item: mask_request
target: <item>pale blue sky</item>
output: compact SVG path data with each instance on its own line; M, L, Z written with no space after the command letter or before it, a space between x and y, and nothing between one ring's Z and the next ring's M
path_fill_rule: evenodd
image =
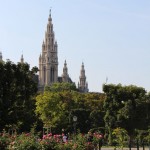
M38 59L41 52L41 47L47 23L50 7L52 7L52 16L55 34L58 44L59 70L59 77L62 73L63 66L65 58L67 61L69 74L73 81L78 82L79 78L81 65L83 60L85 65L85 69L90 91L101 92L102 90L102 85L108 76L108 83L127 85L131 84L144 87L148 91L150 91L150 0L0 0L0 51L2 51L4 60L8 58L15 63L19 61L22 53L22 50L26 62L28 62L32 66L38 66Z

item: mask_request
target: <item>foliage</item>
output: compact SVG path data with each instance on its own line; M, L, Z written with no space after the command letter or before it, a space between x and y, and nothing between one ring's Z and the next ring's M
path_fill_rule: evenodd
M99 143L102 145L103 140L102 142L103 139L103 135L101 133L95 132L93 134L93 141L92 142L96 144L100 144Z
M46 86L45 89L45 91L57 92L64 91L73 91L71 90L76 91L77 91L77 89L75 83L61 82L63 83L54 83L50 86Z
M7 126L14 124L15 125L22 130L30 130L31 124L32 126L33 121L35 121L35 115L34 110L35 106L34 97L37 91L37 83L33 81L33 77L35 76L34 68L31 72L29 65L25 63L21 64L22 63L15 64L10 61L5 62L7 63L0 63L0 124L0 130L1 130Z
M94 133L93 136L94 137L92 141L90 143L87 139L88 135L79 133L75 135L70 136L68 140L64 141L63 142L63 138L64 134L58 134L52 135L51 133L49 134L43 135L42 139L41 137L40 139L39 136L29 133L24 133L16 135L10 135L5 133L5 137L6 139L4 143L5 143L5 147L0 147L1 149L6 150L4 149L11 150L50 150L93 150L97 145L102 136L100 134ZM4 133L3 136L4 138ZM7 139L7 143L6 141Z
M92 94L94 93L89 94L85 94L74 91L67 90L65 91L52 91L44 91L44 93L37 96L36 99L36 112L45 125L48 124L53 128L53 132L60 132L62 128L66 128L64 129L69 132L73 130L72 125L73 127L73 121L72 119L75 114L78 118L77 123L77 128L79 128L81 132L86 132L91 128L99 127L99 125L104 126L103 117L104 116L103 109L103 104L104 98L100 95L102 94Z
M127 133L133 134L135 128L144 128L146 127L143 122L145 122L146 123L144 119L146 114L146 111L143 112L145 106L146 100L146 92L144 88L139 87L131 85L129 86L122 86L121 84L115 85L112 84L108 85L103 85L103 91L105 92L106 96L106 98L104 104L104 108L105 114L104 119L105 123L106 131L108 135L108 139L111 146L112 142L112 130L118 126L124 128L129 132Z
M113 142L114 142L116 146L121 147L122 150L123 150L124 145L125 146L127 140L128 142L128 134L126 130L122 128L117 128L115 129L114 129L112 134L113 136Z
M145 140L148 145L150 142L150 129L148 129L147 134L145 137Z
M22 134L16 137L14 142L13 140L10 144L9 149L14 150L38 150L42 148L39 142L38 141L38 137L35 136L29 133L22 133Z
M146 130L141 130L135 129L135 138L137 142L138 140L139 145L143 145L144 144L149 145L150 141L150 129Z
M9 144L11 140L10 135L7 133L6 132L4 129L2 133L0 133L0 149L3 150L7 149Z
M43 150L55 150L59 142L60 144L62 141L62 135L59 134L53 135L51 133L49 134L43 135L43 138L39 140L39 141L41 145Z

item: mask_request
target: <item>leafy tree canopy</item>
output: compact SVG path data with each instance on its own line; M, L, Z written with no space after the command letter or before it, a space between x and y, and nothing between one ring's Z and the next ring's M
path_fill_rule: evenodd
M50 86L46 86L45 89L45 91L50 91L53 92L51 91L55 92L66 91L70 90L68 91L73 91L71 90L76 91L77 91L77 89L75 83L71 83L64 82L60 83L54 83Z
M0 129L1 129L7 126L13 125L23 130L29 130L29 129L35 118L34 113L34 109L35 107L33 99L37 91L37 83L36 83L32 80L36 73L34 70L30 71L30 67L29 64L25 63L21 63L15 64L10 61L6 61L8 62L0 62Z
M73 89L71 84L61 83L60 84L56 83L58 84L54 84L50 87L44 91L45 92L41 94L36 97L36 113L37 113L44 124L49 124L55 131L57 128L57 131L62 129L63 128L67 129L68 131L73 130L73 121L72 119L75 114L78 118L78 127L82 132L87 131L91 128L95 127L104 126L103 119L103 114L104 116L103 110L104 94L96 93L82 93L75 91L75 89L73 84ZM51 90L51 89L55 89L56 90ZM68 85L69 87L66 86Z
M105 92L106 96L106 98L104 104L105 115L104 118L105 122L105 126L109 133L107 134L111 135L111 129L118 127L118 126L124 128L131 134L132 134L135 128L146 128L143 125L144 120L141 118L145 118L145 116L147 112L145 110L147 109L144 109L146 100L146 92L144 88L131 85L127 86L123 86L120 84L116 85L110 84L108 85L103 85L103 91Z

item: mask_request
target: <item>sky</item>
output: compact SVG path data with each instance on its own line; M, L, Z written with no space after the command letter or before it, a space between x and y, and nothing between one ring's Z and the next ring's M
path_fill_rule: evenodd
M134 85L145 88L149 93L150 89L150 0L70 0L0 0L0 50L3 55L3 60L9 59L15 63L19 62L22 54L24 55L25 62L29 63L31 67L38 66L39 55L40 55L49 15L49 11L51 8L52 19L55 35L58 45L59 76L61 76L63 69L64 61L67 60L68 71L69 75L73 81L77 84L79 80L80 71L82 62L84 62L85 67L85 71L90 92L102 92L102 86L108 77L107 83L127 85Z

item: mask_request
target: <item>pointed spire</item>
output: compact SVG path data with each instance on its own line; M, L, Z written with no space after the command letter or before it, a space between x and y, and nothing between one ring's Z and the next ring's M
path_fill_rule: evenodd
M21 56L21 61L20 59L21 63L24 63L23 53Z
M63 71L63 75L66 76L68 75L68 70L66 61L65 59Z
M51 8L49 11L49 16L48 21L52 21L51 14Z
M81 92L88 92L88 83L86 81L85 71L84 67L84 63L82 62L80 73L79 82L79 86L78 87Z
M65 59L63 70L62 79L63 82L69 82L69 78L67 64Z
M84 63L82 61L82 64L81 69L84 70Z
M78 83L78 89L80 86L79 81Z
M65 67L67 67L67 64L65 59L64 66Z
M55 41L55 46L57 50L57 45L58 47L57 42L57 41Z
M40 53L39 59L39 63L41 61L41 57L42 57Z
M82 78L86 78L85 73L84 64L83 61L81 66L80 77Z
M42 47L44 48L45 47L45 43L43 39Z
M49 11L49 16L51 16L51 8Z
M2 61L2 52L0 50L0 61Z

